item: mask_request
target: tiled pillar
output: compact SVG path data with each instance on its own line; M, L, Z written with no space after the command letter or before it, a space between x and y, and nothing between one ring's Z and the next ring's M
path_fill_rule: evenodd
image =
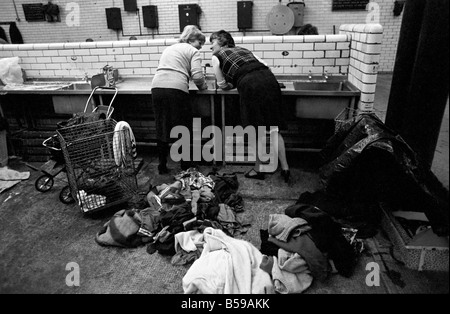
M348 75L349 81L361 91L361 98L357 108L363 112L369 112L373 111L373 107L380 56L383 33L383 27L379 24L347 24L340 27L340 33L343 34L351 35L350 60Z

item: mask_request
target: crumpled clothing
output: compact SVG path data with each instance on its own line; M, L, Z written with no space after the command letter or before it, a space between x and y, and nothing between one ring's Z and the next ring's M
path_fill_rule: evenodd
M157 233L154 237L154 242L158 241L160 242L164 242L173 234L167 230L171 227L169 226L165 226L164 228Z
M217 220L221 225L223 230L233 237L242 234L246 233L250 228L252 219L250 217L246 217L240 213L235 213L232 208L225 204L219 204L219 212L217 216Z
M191 190L191 198L192 196L191 202L192 212L196 215L198 210L197 207L198 203L205 203L210 202L213 198L214 200L214 195L211 189L207 186L203 186L200 190Z
M154 192L150 191L147 195L147 201L150 206L151 209L159 212L163 210L163 206L161 200L158 195L154 194Z
M290 236L299 236L300 234L308 232L311 228L307 221L303 219L298 217L292 218L284 214L271 214L269 217L268 230L270 235L271 235L282 241L287 242Z
M271 277L272 279L272 271L274 260L273 256L271 256L263 255L262 262L261 260L260 268L268 273Z
M200 195L202 203L203 202L208 202L212 200L215 196L211 189L208 185L204 185L199 191L200 191Z
M159 227L160 217L160 212L150 207L144 209L139 211L139 214L141 218L141 224L138 233L145 236L153 236L156 231L157 231Z
M192 197L191 204L192 212L195 216L197 213L197 203L200 198L200 192L199 190L195 190L193 191L192 192Z
M268 241L274 243L279 247L289 252L299 253L302 257L307 263L308 267L311 272L312 276L320 281L324 281L327 277L329 272L329 268L328 257L321 252L316 246L312 239L307 235L309 234L305 234L291 239L290 238L289 242L280 241L274 237L269 236Z
M311 286L313 278L308 271L296 272L291 272L281 268L285 266L286 260L282 261L274 255L273 259L274 259L272 271L272 275L275 291L281 294L288 294L301 293ZM293 262L292 265L296 264L300 266L302 262L306 264L297 253L296 257L292 257L298 262Z
M175 233L174 239L175 237L175 249L176 251L181 250L188 252L195 251L201 246L202 247L204 243L203 236L204 235L197 230L191 230L189 231L180 232L176 234Z
M308 271L308 266L306 262L301 256L300 254L293 252L289 252L281 248L280 248L278 252L278 260L280 269L291 273L298 273Z
M139 214L132 210L127 210L123 209L115 213L113 217L108 221L96 235L95 239L98 244L104 246L133 247L137 247L147 242L148 238L140 235L138 233L140 222L140 218Z
M227 201L232 194L236 193L239 187L238 176L234 173L231 174L222 174L224 175L215 174L210 176L213 180L215 185L214 186L214 192L220 203L225 203L231 206Z
M214 220L204 219L206 220L193 219L189 221L184 225L186 231L193 230L197 230L202 233L206 228L210 227L221 230L223 229L223 226L218 222Z
M191 189L201 189L204 185L208 186L211 190L214 189L214 182L209 176L207 177L205 176L200 172L194 168L190 168L185 171L180 172L180 173L175 176L175 179L181 181L183 185L181 189L185 189L188 185Z
M159 211L169 211L173 205L178 205L184 203L186 200L184 196L180 193L182 184L179 180L169 185L167 184L162 184L152 188L149 192L146 197L148 203L152 209Z
M230 195L224 203L232 208L236 212L240 212L244 211L243 202L243 197L238 194L234 193Z
M219 213L217 217L218 222L237 223L236 217L234 212L232 209L232 208L225 204L219 204L219 209L220 207Z
M179 250L172 256L171 260L171 264L173 265L180 266L192 263L196 260L201 256L201 252L200 250L187 252L183 250Z

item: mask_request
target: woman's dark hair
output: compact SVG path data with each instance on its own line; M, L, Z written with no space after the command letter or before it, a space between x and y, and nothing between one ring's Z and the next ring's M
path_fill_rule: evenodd
M297 35L319 35L317 27L314 26L310 24L305 24L297 31Z
M235 47L235 43L233 38L230 33L229 33L224 30L220 30L211 34L210 39L211 44L213 41L213 40L217 39L218 44L222 47L226 47L231 48Z

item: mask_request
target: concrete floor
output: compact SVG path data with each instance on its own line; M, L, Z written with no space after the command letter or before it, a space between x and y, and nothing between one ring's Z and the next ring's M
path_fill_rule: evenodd
M76 205L64 205L58 199L59 190L67 183L64 173L57 177L53 188L47 193L37 192L34 187L35 180L42 173L31 169L19 160L10 160L10 168L20 171L30 171L30 178L0 194L0 294L28 293L69 294L131 293L138 294L183 294L181 280L189 266L172 266L169 258L158 254L148 254L144 247L133 249L124 249L112 247L101 247L94 241L95 235L117 209L111 209L93 216L84 216ZM309 294L449 294L448 272L422 271L412 270L398 264L389 253L392 243L380 233L376 237L365 240L366 250L362 255L353 276L348 278L333 274L325 283L316 282L305 292ZM252 222L252 227L242 238L259 247L259 229L267 229L268 216L273 213L283 213L285 208L294 203L300 194L307 191L313 191L319 187L317 168L317 156L313 153L288 154L293 180L289 185L283 182L278 172L268 176L264 181L245 179L242 174L249 166L228 166L219 172L239 172L240 191L245 201L245 214ZM172 182L170 175L159 176L156 170L157 163L154 154L143 148L138 154L145 159L138 177L140 191L146 191L150 185ZM439 142L433 166L437 177L448 188L448 105L442 128L443 135ZM375 106L377 112L385 112L390 83L390 75L380 75ZM379 286L367 286L365 279L367 275L366 266L369 262L380 263L382 272ZM66 278L73 269L69 267L75 262L80 268L80 286L66 286ZM199 169L204 173L208 173L210 166ZM173 174L177 169L175 164L171 164ZM391 277L393 273L397 274L396 278ZM41 164L32 164L37 168Z

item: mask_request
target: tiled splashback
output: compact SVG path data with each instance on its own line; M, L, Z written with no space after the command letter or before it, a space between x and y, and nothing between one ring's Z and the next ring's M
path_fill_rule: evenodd
M326 72L330 75L335 74L348 74L350 81L356 85L363 93L362 100L365 104L360 109L369 110L372 103L381 45L382 27L378 24L341 25L340 34L335 35L287 36L254 36L234 37L236 44L249 49L264 60L276 75L322 74ZM36 44L8 45L0 45L0 58L16 56L20 57L20 64L26 72L28 78L57 77L83 78L87 75L91 76L100 72L102 67L108 64L119 70L119 75L123 77L132 76L151 76L155 73L162 51L168 46L176 43L177 39L156 39L152 40L114 41ZM211 62L211 44L205 44L201 50L204 65ZM206 70L212 71L211 67Z
M0 47L0 57L19 56L21 60L20 64L26 71L28 77L83 77L85 73L92 75L97 73L106 63L118 69L121 76L128 76L139 75L150 76L155 73L162 51L168 46L178 42L174 39L157 39L150 40L68 43L9 45ZM349 63L350 43L350 36L344 35L320 35L316 36L257 36L235 37L236 44L249 49L269 64L275 74L284 74L321 73L325 71L332 73L347 73ZM204 64L210 63L211 55L210 44L206 44L201 51Z

